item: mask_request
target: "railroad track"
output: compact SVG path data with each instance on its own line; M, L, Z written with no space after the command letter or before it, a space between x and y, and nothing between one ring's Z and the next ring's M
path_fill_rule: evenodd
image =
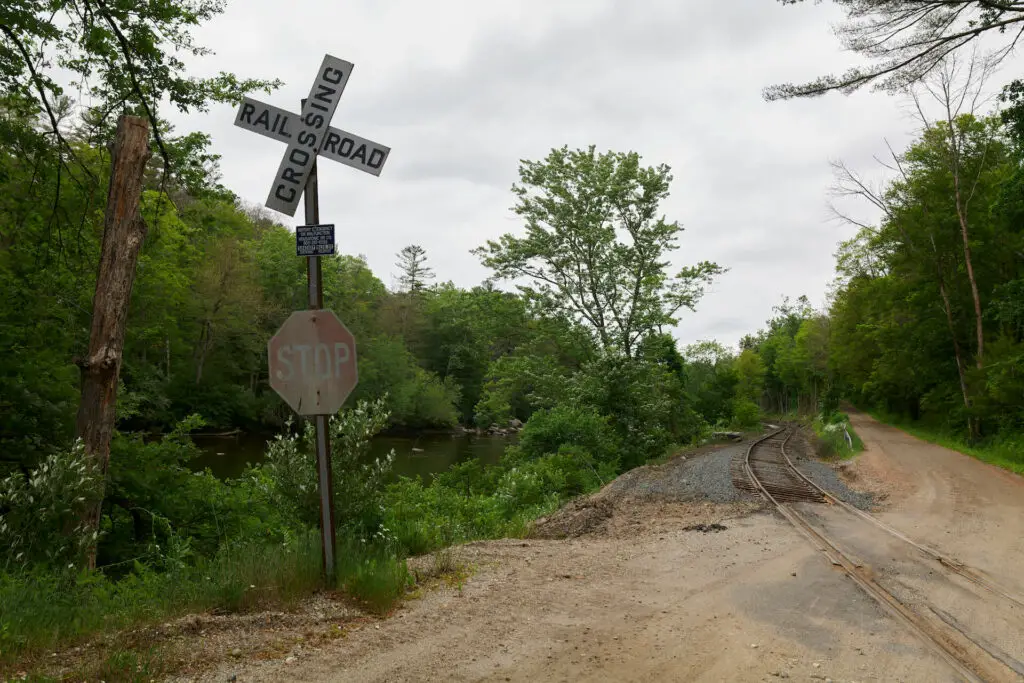
M873 572L849 552L845 551L827 533L810 522L795 503L825 503L843 510L858 521L871 524L912 547L950 572L971 582L1012 608L1024 608L1024 599L989 580L979 572L933 549L915 542L875 517L850 505L830 494L805 476L789 458L785 447L795 432L783 427L750 443L739 468L733 470L733 481L741 488L758 492L768 501L838 567L895 618L916 634L920 639L965 680L974 683L990 681L1024 681L1024 665L988 641L972 635L952 616L925 603L924 608L913 609L875 580Z

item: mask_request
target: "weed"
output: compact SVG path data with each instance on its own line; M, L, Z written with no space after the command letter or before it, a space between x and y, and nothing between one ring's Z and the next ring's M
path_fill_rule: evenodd
M338 584L367 607L378 614L386 613L405 593L412 581L403 555L391 544L372 545L349 539L338 547L337 576Z

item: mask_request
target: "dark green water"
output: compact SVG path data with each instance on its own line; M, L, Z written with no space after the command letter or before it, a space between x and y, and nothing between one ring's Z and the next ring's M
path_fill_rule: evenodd
M383 457L393 448L396 455L393 467L394 476L417 476L428 482L432 474L443 472L455 464L475 458L489 465L497 462L507 446L514 442L514 438L470 434L457 436L448 434L424 434L417 436L378 436L371 443L370 458ZM200 470L208 467L216 477L224 478L235 477L241 474L249 463L259 463L264 459L266 443L271 437L266 435L241 435L233 437L211 437L195 436L194 441L204 453L192 463L193 469ZM413 452L414 448L423 452Z

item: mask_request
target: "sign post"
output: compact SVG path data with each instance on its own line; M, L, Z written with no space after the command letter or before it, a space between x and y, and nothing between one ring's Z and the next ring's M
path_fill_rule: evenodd
M293 217L303 194L305 225L296 227L296 254L307 259L308 310L293 313L268 343L268 365L271 385L298 414L314 416L323 544L323 569L329 583L335 579L336 558L334 508L328 418L338 411L358 382L355 339L341 321L323 306L323 282L320 256L335 254L334 225L320 225L316 160L320 155L378 177L391 149L329 125L352 71L353 64L326 54L307 98L302 100L299 115L245 97L236 115L235 125L287 144L265 205Z

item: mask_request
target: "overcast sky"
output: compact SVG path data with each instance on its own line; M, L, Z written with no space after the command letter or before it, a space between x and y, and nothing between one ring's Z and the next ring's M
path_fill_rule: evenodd
M843 159L855 168L872 169L872 154L885 155L885 138L902 150L918 127L905 102L886 94L866 92L793 102L765 103L760 90L773 83L805 80L854 65L856 57L842 51L829 26L842 17L831 5L783 6L773 0L733 0L729 3L669 0L436 0L428 3L411 0L231 0L226 13L197 32L197 40L217 53L194 64L196 74L233 71L243 77L282 78L285 86L261 100L296 111L326 52L356 64L332 124L393 148L379 179L328 161L320 167L321 221L335 223L340 252L364 255L375 273L391 286L396 252L407 243L422 244L438 277L468 288L489 275L469 250L523 225L510 209L519 159L541 159L552 147L597 145L599 150L637 151L647 164L669 163L675 177L663 213L685 227L675 259L678 265L709 259L729 268L693 313L685 313L675 333L681 343L714 338L729 345L760 327L783 296L807 295L820 307L832 276L835 244L853 233L830 218L827 193L832 181L829 159ZM173 119L179 131L209 131L221 160L224 184L246 201L263 204L285 145L233 126L234 111L225 105L205 114ZM281 217L290 226L301 220L301 206L295 218Z

